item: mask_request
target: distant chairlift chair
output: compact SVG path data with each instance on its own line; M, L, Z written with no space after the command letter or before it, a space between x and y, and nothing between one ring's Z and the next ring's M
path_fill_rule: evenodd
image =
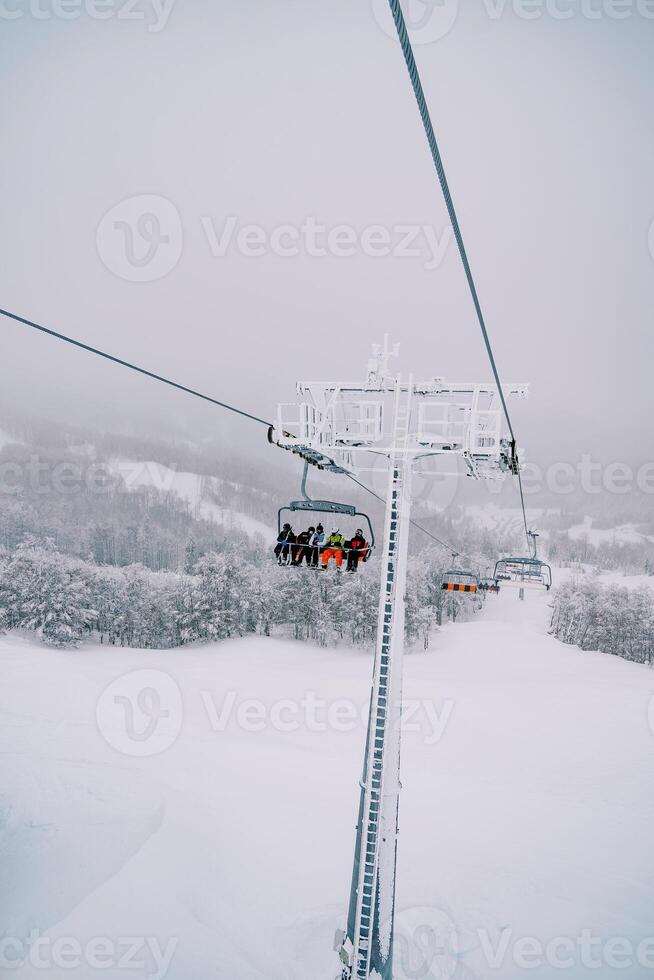
M479 591L479 577L473 573L466 571L453 569L445 572L442 578L442 590L475 594Z

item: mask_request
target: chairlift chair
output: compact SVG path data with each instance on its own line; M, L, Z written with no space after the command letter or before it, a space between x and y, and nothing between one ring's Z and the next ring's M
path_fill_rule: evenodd
M551 566L537 558L517 557L507 557L496 561L494 576L502 585L540 589L550 590L552 583Z
M342 515L363 520L368 530L367 546L360 559L364 562L368 560L375 547L375 537L373 527L369 516L364 512L358 510L356 506L339 502L320 499L309 498L306 487L309 464L305 462L301 486L302 499L292 501L278 510L278 535L281 534L283 526L283 516L286 512L331 515Z
M473 573L464 570L450 569L443 574L441 587L443 591L450 591L477 594L479 588L479 577Z
M508 557L498 560L495 567L495 578L507 585L521 588L544 589L549 591L552 584L552 578L551 567L537 557L537 541L538 533L533 531L527 531L527 535L531 542L534 554L530 557Z

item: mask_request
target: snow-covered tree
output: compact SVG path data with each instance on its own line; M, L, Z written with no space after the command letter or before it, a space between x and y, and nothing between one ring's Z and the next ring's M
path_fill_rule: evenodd
M550 631L563 642L576 645L585 650L597 650L642 663L652 664L654 660L654 598L649 588L632 590L614 585L605 586L593 579L585 577L569 580L555 591Z
M76 645L88 631L96 615L93 606L92 590L83 570L83 564L57 553L52 542L47 541L42 545L29 541L19 547L3 569L2 599L5 604L4 617L10 627L37 630L47 644L55 646Z

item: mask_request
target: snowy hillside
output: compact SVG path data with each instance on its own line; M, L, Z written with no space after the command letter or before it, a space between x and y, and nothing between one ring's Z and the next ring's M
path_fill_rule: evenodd
M227 528L239 530L253 537L258 535L266 542L274 540L275 530L272 526L231 508L221 507L219 503L223 489L223 481L217 478L173 469L153 460L139 461L122 458L114 458L109 461L109 469L123 481L129 492L145 488L173 494L189 505L194 518L212 521Z
M25 540L52 541L62 553L103 565L142 564L154 571L184 571L189 551L200 555L234 546L249 551L269 546L274 541L277 513L285 477L272 466L264 473L258 463L234 457L227 449L182 442L170 444L87 430L73 431L16 425L13 430L4 427L0 433L0 552L13 553Z
M462 513L462 522L467 523L471 521L479 526L496 533L498 537L517 536L523 532L523 516L520 508L501 507L495 504L488 504L484 505L468 505ZM558 515L559 511L535 508L529 508L527 512L529 527L537 527L546 517Z
M586 580L594 582L602 586L614 585L634 591L644 588L654 589L654 575L628 575L621 572L604 571L600 574L591 566L580 565L569 568L556 570L556 576L555 587L573 579L582 582Z
M38 955L50 961L49 978L64 980L71 968L56 965L56 940L71 939L84 978L92 977L87 942L105 937L105 978L166 976L172 980L333 980L338 968L331 946L334 929L342 925L348 892L371 656L261 638L161 653L87 647L81 652L58 654L11 635L0 641L2 733L0 832L8 936L24 942L34 928L44 933ZM654 800L651 772L654 737L647 720L654 676L648 668L563 646L546 634L549 597L530 594L524 604L509 590L490 598L477 621L443 628L428 651L406 658L406 722L398 886L397 980L479 980L524 977L523 943L530 938L551 950L526 975L542 978L614 975L609 964L614 936L635 945L651 934L654 864L650 845ZM119 967L124 936L141 937L140 967ZM571 943L572 966L566 971L552 964L553 939ZM585 930L599 939L592 953L599 968L586 969L581 960ZM19 980L44 976L33 948L32 961L11 972ZM621 977L639 980L646 974L634 955Z
M583 522L568 529L568 534L571 539L578 540L585 538L592 544L596 546L605 543L631 544L654 543L654 536L640 533L635 524L630 523L611 528L605 528L593 527L593 518L586 516Z
M639 544L654 543L654 536L639 531L637 524L632 522L609 527L596 527L594 518L586 515L581 522L565 527L565 511L559 508L527 508L527 519L530 527L538 527L540 535L546 540L549 536L550 526L563 526L567 535L573 542L585 539L593 546L605 544ZM521 535L523 525L521 508L502 507L496 504L468 505L461 512L461 523L471 523L495 533L500 537Z

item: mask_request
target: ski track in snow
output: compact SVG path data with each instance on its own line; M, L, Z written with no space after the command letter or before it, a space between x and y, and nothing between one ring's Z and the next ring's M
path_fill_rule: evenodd
M258 699L267 710L284 700L300 703L309 691L329 703L346 697L362 708L369 694L372 656L347 649L321 650L297 643L257 637L167 653L90 647L71 653L53 652L13 635L0 640L1 669L0 842L3 899L0 934L23 937L35 926L51 937L146 936L179 943L167 976L172 980L333 980L338 964L332 949L333 930L345 923L364 736L363 721L349 731L312 729L303 714L279 716L297 721L293 730L275 728L267 716L260 731L237 723L236 711L246 699ZM507 927L514 937L577 937L585 927L606 939L619 935L637 941L652 934L654 862L651 845L654 794L651 777L654 738L648 726L648 702L654 691L654 673L645 667L564 646L546 634L550 597L529 593L524 604L509 590L490 598L477 621L446 626L434 638L431 650L406 656L405 699L431 701L438 712L453 704L440 742L422 710L404 736L397 906L396 980L406 980L420 961L419 923L435 927L446 956L424 978L463 980L584 977L584 969L518 969L509 955L500 970L490 968L480 950L480 928L495 945ZM167 751L149 758L127 757L105 743L95 721L96 701L108 682L138 667L172 674L183 693L185 716L179 738ZM222 732L213 730L204 705L210 695L217 712L235 700ZM100 972L107 980L148 975L145 971L111 968ZM28 963L11 974L21 980L45 975ZM628 980L643 980L637 967L618 972ZM587 974L606 979L615 972L607 967ZM46 975L64 980L72 971L52 969Z

